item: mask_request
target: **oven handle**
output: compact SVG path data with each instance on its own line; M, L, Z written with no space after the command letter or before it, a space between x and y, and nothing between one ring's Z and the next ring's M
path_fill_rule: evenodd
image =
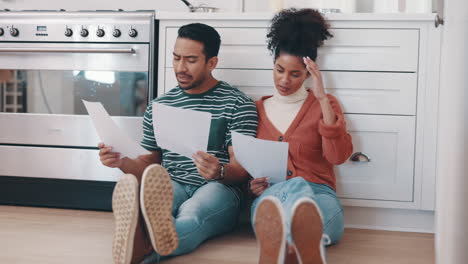
M127 49L121 48L122 49L114 48L108 48L106 49L92 48L85 49L79 48L74 49L72 48L20 48L0 48L0 52L9 52L32 53L105 53L134 54L137 52L132 48L125 48Z

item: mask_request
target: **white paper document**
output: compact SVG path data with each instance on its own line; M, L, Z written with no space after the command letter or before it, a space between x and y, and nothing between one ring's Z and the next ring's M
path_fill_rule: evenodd
M233 148L236 159L249 173L253 178L270 177L270 183L277 183L286 180L288 155L288 143L284 142L278 142L259 139L241 134L233 130L232 135Z
M111 118L100 102L90 102L82 100L87 110L95 128L102 142L107 146L112 146L112 152L117 152L121 153L121 157L126 157L134 159L141 155L152 154L142 147L137 142L132 139L118 127L116 123Z
M153 122L154 132L158 146L187 157L191 159L194 152L201 151L207 152L208 141L209 137L211 122L211 113L169 106L158 103L153 103Z

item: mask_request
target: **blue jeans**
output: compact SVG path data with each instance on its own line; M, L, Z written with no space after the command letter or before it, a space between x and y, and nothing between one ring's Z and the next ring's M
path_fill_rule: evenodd
M296 177L286 181L274 184L268 188L257 198L254 201L251 208L251 217L253 218L256 207L261 199L267 196L275 196L281 201L285 215L287 241L292 244L292 239L290 233L290 229L292 214L292 209L295 202L299 199L305 197L312 199L316 202L322 214L324 233L329 236L331 244L338 242L342 236L344 229L344 224L343 209L337 198L334 190L329 186L325 184L318 184L306 181L301 177ZM250 223L254 224L254 218Z
M174 199L172 213L179 242L178 248L173 253L168 256L161 256L155 252L144 260L142 263L153 263L169 257L186 254L196 249L201 243L209 238L231 231L236 225L238 220L241 204L241 194L236 188L216 182L210 182L201 186L196 186L188 184L184 184L173 181Z

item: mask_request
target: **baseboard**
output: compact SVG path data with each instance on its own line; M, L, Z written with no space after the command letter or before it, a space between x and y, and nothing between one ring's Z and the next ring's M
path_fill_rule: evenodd
M434 211L427 211L407 209L372 208L366 207L344 207L345 217L345 228L354 228L380 230L397 231L407 232L430 233L434 233L435 216Z
M112 193L116 183L114 182L91 181L75 180L56 179L36 178L22 177L0 176L0 204L5 205L31 206L57 208L111 211Z
M0 176L0 204L9 205L34 206L58 208L111 211L112 192L116 182L106 182L74 180L53 179L18 177ZM434 233L434 212L408 209L401 209L379 208L345 206L345 228L354 228L396 231L430 233ZM241 222L250 222L250 206L243 209L240 219Z
M435 216L433 211L426 211L407 209L371 208L373 207L361 207L345 206L344 210L345 228L352 228L378 230L425 233L434 233L434 220ZM241 212L240 221L243 224L250 223L250 208L248 207Z

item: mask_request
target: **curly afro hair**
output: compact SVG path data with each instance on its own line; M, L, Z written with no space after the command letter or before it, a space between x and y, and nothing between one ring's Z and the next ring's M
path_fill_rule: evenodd
M319 11L312 9L298 9L292 8L283 10L274 16L271 22L271 26L267 35L268 43L268 48L274 56L275 60L280 54L282 52L301 57L309 56L313 60L315 60L317 56L317 48L323 45L323 41L333 36L329 31L329 25Z

